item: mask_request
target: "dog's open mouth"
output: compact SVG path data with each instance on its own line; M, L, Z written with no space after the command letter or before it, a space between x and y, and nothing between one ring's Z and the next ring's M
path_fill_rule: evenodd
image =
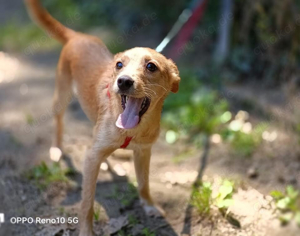
M140 121L141 117L145 114L148 109L150 105L150 100L148 97L140 98L136 98L125 95L121 95L121 104L124 111L120 114L116 123L116 126L123 129L131 129L137 126Z

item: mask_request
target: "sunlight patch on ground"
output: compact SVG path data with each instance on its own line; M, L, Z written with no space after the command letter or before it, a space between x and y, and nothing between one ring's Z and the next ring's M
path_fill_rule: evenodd
M13 81L17 75L18 69L20 65L20 64L19 60L3 52L0 52L0 83L9 83Z

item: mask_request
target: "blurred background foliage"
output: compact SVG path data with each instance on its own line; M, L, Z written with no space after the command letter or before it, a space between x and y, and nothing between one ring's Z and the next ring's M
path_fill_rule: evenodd
M215 79L212 80L212 71L216 72L212 66L213 60L212 56L215 49L218 33L222 25L220 20L221 16L221 1L209 1L203 18L195 30L191 39L192 44L184 54L179 57L179 64L192 67L199 79L212 81L214 83L220 83L220 81L240 82L256 80L263 81L265 86L274 86L285 82L297 74L299 62L300 18L299 11L300 5L299 1L261 0L252 1L248 0L232 0L232 23L229 34L229 48L228 59L225 64L222 76L214 75ZM112 32L116 37L129 31L135 26L139 26L140 32L129 37L111 48L115 51L122 50L136 45L143 46L156 47L169 31L184 8L191 3L186 0L175 0L171 3L167 1L137 1L129 0L125 2L120 0L107 0L99 2L90 0L48 0L43 2L51 14L65 24L77 30L89 32L98 27ZM24 49L32 40L44 36L43 32L29 21L25 9L21 7L20 11L1 24L0 49L14 51ZM215 29L210 32L207 37L202 37L200 43L193 43L192 38L210 29ZM144 25L143 20L151 15L155 13L155 19L148 25ZM166 55L173 44L171 44L165 50ZM112 39L103 37L108 41Z

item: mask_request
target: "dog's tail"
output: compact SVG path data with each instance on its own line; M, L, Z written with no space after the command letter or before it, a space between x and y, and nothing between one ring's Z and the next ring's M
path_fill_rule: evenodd
M53 37L59 41L64 44L73 36L77 33L76 32L66 27L59 22L50 15L41 5L39 0L25 0L29 13L33 19L35 21L43 28L47 31L50 36Z

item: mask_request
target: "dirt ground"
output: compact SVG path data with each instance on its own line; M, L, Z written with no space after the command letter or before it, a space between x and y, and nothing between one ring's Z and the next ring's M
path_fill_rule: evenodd
M122 235L147 235L143 229L147 228L157 235L237 235L241 236L248 235L285 235L290 236L299 235L299 228L293 223L282 228L276 214L274 204L268 193L272 190L283 190L288 183L299 188L300 178L300 151L297 137L283 125L277 125L281 115L276 111L282 111L286 120L290 111L284 98L280 99L280 92L275 104L268 103L268 97L276 95L275 91L252 97L251 92L241 93L241 88L229 88L231 101L251 99L257 109L254 120L262 120L266 112L276 114L279 118L272 121L269 129L276 130L278 136L274 142L264 142L251 158L240 158L225 144L215 144L211 147L208 166L204 176L205 180L217 182L226 177L234 180L240 184L233 196L235 203L229 210L240 223L240 229L229 223L217 210L213 210L210 217L201 217L189 204L192 184L198 172L202 150L198 151L184 144L169 145L164 140L164 130L153 149L150 178L152 195L155 201L165 209L167 217L160 219L146 218L140 206L138 200L128 187L130 183L135 183L133 164L131 158L119 160L109 157L109 163L117 174L102 169L99 173L95 203L95 209L99 214L94 223L96 234L107 235L114 220L125 224ZM7 221L12 217L74 217L78 215L81 196L82 164L85 151L91 143L91 125L81 110L75 98L71 103L65 118L66 123L64 141L66 154L60 164L74 170L69 182L52 184L42 191L31 181L24 176L24 172L43 161L51 163L48 152L51 144L52 124L51 108L54 85L55 68L60 52L34 54L34 56L0 54L1 61L0 88L0 200L0 208L5 214L6 222L0 226L0 235L78 235L78 224L37 225L33 224L12 224ZM174 157L191 149L191 154L179 163L172 161ZM252 168L257 172L257 178L249 178L247 172ZM124 208L123 201L129 198L133 201ZM291 119L285 123L292 123Z

